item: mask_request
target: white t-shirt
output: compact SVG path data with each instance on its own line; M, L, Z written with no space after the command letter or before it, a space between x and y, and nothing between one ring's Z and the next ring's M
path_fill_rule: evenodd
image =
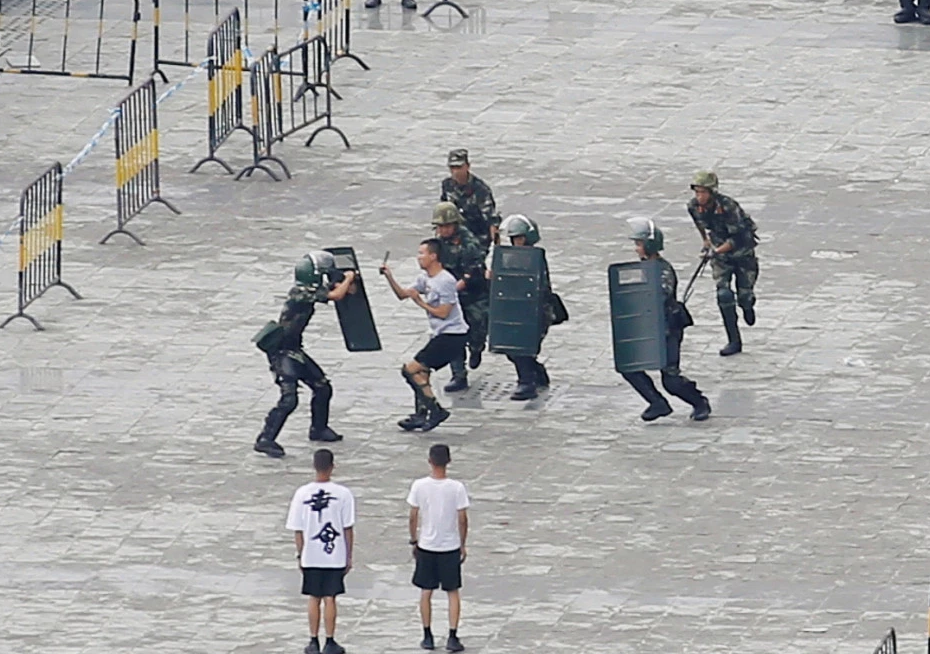
M304 532L304 546L301 555L301 568L344 568L347 564L347 548L345 540L345 530L354 526L355 520L355 501L351 492L342 485L332 482L312 482L301 487L296 491L290 505L286 525L288 530Z
M453 551L461 547L461 542L458 525L458 511L469 507L469 499L464 485L459 481L447 478L443 479L424 477L413 482L407 500L408 504L419 509L419 526L418 545L420 549L436 552L444 552Z
M416 279L412 287L419 292L427 304L432 307L451 304L452 308L447 318L443 319L429 314L429 323L433 337L442 334L465 334L470 330L464 318L459 302L455 277L446 270L442 270L432 278L424 271Z

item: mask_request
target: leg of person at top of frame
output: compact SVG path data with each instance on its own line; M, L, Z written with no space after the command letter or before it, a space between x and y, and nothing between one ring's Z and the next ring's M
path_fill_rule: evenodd
M753 326L756 321L756 315L754 309L756 302L754 291L754 286L758 276L759 267L757 258L753 256L738 259L735 263L735 278L737 293L737 302L742 310L745 322L749 326Z
M893 17L895 23L906 23L918 21L918 16L916 10L914 0L899 0L900 9Z

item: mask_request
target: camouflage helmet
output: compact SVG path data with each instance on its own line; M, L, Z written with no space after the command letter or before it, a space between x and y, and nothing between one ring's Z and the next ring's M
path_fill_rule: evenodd
M295 267L295 280L298 285L310 287L319 287L323 280L323 275L328 273L334 269L335 265L334 259L331 253L323 251L312 251L306 255L299 261Z
M433 213L432 224L436 226L451 224L460 224L464 222L464 218L455 204L451 202L440 202L434 208Z
M639 218L626 220L630 226L630 239L636 241L643 241L644 249L647 255L651 255L656 254L664 248L664 236L661 230L656 226L655 222L649 219Z
M690 187L693 190L699 187L708 189L712 191L717 191L719 181L717 175L711 171L698 171L695 175L691 184Z
M540 235L538 225L532 220L521 214L514 214L507 217L501 224L499 228L500 232L511 239L518 236L525 236L527 245L533 246L540 241Z

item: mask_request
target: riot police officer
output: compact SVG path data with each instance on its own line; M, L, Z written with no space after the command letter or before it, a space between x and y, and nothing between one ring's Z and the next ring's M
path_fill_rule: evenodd
M455 149L449 152L447 162L451 175L442 182L440 200L451 202L457 206L465 220L465 226L475 235L486 254L491 242L495 239L501 221L491 189L484 181L471 173L467 149Z
M637 254L641 260L658 261L661 267L661 283L665 298L664 302L666 329L666 365L661 371L661 382L666 391L690 404L693 408L691 419L701 421L708 419L712 410L709 401L698 389L695 383L680 373L680 350L684 328L691 324L690 317L682 304L677 299L677 276L672 265L658 254L664 247L664 235L652 220L634 219L628 221L631 227L630 239L634 241ZM665 397L657 390L653 381L645 371L621 373L623 378L650 404L640 417L645 421L652 421L672 413L672 408Z
M321 368L303 349L303 332L315 312L316 304L344 299L357 274L353 271L342 272L335 269L332 255L327 252L312 252L300 260L295 267L295 285L290 289L278 322L271 321L252 339L261 350L266 353L281 394L277 404L269 413L254 446L254 450L275 458L285 456L285 450L275 441L288 417L298 406L297 382L302 382L312 390L310 441L337 442L343 438L328 426L330 402L333 388ZM329 283L324 283L324 274L329 278Z
M513 363L517 373L517 387L511 396L512 400L523 401L538 397L538 388L547 388L551 383L545 366L537 360L536 356L519 356L507 354L507 358ZM535 246L540 240L538 225L524 215L516 214L507 217L501 224L500 231L504 238L508 238L511 246ZM543 284L543 316L540 337L540 346L555 318L552 299L553 295L548 270L545 270Z
M730 356L743 351L736 307L738 302L748 327L754 325L756 320L754 287L759 270L754 248L758 242L755 223L735 200L718 192L718 178L714 172L701 171L696 174L691 185L694 195L686 207L703 240L704 256L710 258L716 287L717 301L723 320L728 340L727 345L719 351L721 356ZM735 276L736 292L735 298L730 282Z
M480 366L487 338L488 320L488 285L485 277L484 254L479 242L464 225L464 217L452 202L440 202L434 208L432 221L436 234L442 245L440 258L443 268L455 277L461 308L469 327L468 342L469 357L468 364L472 370ZM452 379L444 388L445 393L467 390L468 385L464 351L461 356L451 361Z

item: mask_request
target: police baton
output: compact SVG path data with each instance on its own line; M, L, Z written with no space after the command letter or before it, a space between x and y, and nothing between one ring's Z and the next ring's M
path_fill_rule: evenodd
M383 266L387 264L389 259L390 253L389 249L385 254L382 265ZM384 274L383 270L379 270L380 274L384 275Z
M696 269L692 275L686 287L682 297L682 303L686 305L692 293L695 281L702 275L707 264L711 257L705 255L702 258Z

